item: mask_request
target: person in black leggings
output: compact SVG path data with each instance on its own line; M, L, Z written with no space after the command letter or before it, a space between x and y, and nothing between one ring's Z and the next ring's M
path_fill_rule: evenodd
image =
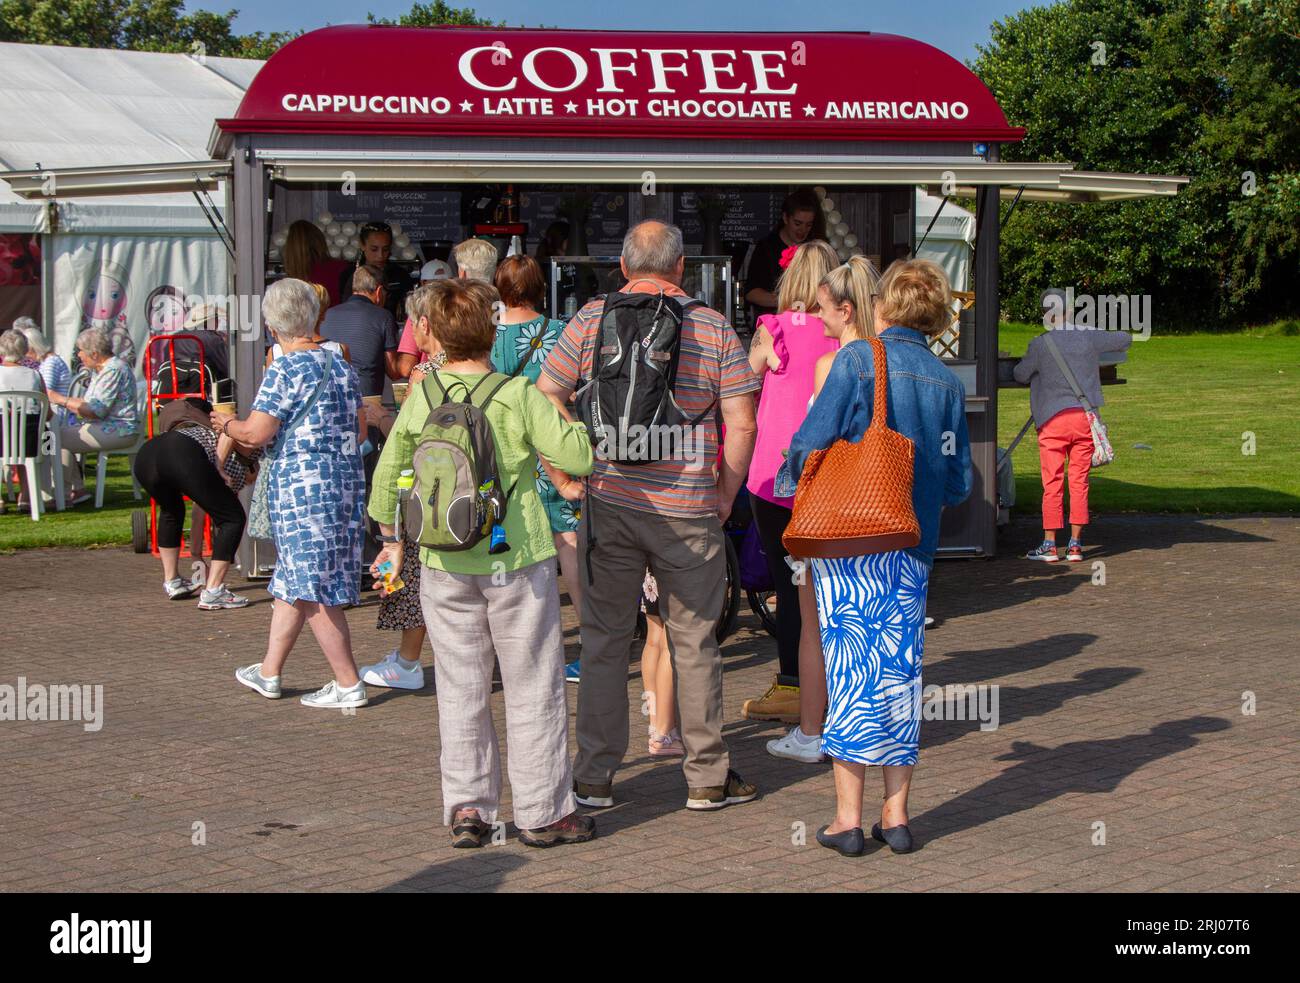
M249 600L226 589L224 580L243 534L247 516L234 490L249 480L246 468L209 427L188 422L156 436L142 446L135 460L135 476L157 504L157 543L164 570L164 589L170 599L189 597L201 584L180 578L178 570L181 535L185 519L185 498L189 498L211 518L213 525L212 557L198 607L207 611L247 606ZM212 408L205 401L193 399L195 406L210 413ZM225 451L224 474L217 467L217 455ZM193 530L192 537L201 536L201 530Z

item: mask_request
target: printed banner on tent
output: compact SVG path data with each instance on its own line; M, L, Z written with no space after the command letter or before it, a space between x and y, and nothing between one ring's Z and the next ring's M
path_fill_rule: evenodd
M148 336L182 331L187 315L200 304L215 304L226 313L218 327L226 331L229 313L227 255L219 240L210 236L167 237L54 235L46 239L54 259L54 343L57 353L70 360L79 331L95 326L109 331L115 352L131 361L139 374Z

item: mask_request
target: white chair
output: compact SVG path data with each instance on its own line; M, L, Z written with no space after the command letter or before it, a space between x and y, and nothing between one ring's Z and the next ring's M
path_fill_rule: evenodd
M131 474L133 499L138 500L142 499L142 490L134 474L134 464L136 456L146 438L144 422L148 407L148 393L142 390L137 397L137 419L140 423L140 429L135 442L131 447L112 450L98 451L96 492L94 507L97 509L102 508L109 455L128 455L128 467Z
M8 468L24 466L27 479L27 491L33 521L39 521L43 510L42 495L42 441L38 435L37 447L29 447L27 441L27 421L34 415L38 417L37 435L46 434L46 423L49 413L49 404L45 393L37 391L0 391L0 464L7 480ZM33 403L37 408L35 415L30 411Z

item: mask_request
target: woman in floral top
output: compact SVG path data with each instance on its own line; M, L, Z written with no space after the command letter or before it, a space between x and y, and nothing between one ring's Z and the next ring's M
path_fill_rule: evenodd
M83 397L67 397L53 392L49 393L50 404L65 407L74 422L61 427L62 461L69 506L89 500L75 455L130 448L136 445L140 428L135 375L131 366L113 354L113 348L107 332L97 327L81 331L75 344L82 364L94 374Z
M542 367L564 328L564 322L549 318L537 310L544 301L544 281L540 266L534 258L516 254L506 258L496 269L495 284L504 308L499 317L496 338L491 351L491 361L495 370L510 375L520 375L536 383ZM549 519L562 573L575 608L580 614L582 581L578 571L577 532L584 490L582 483L555 469L539 457L535 474L536 486Z

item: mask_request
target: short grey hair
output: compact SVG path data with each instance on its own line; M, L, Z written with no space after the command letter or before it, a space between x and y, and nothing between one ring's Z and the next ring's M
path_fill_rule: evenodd
M43 332L40 328L33 324L30 326L21 328L22 333L26 336L29 346L29 351L39 358L44 356L52 351L52 346ZM18 319L22 321L31 319Z
M100 328L88 328L78 334L75 345L76 350L109 358L114 356L113 346L107 331Z
M451 252L458 270L465 272L466 278L493 284L498 261L497 248L491 243L483 239L471 238L456 245Z
M356 268L352 277L352 288L354 294L372 294L380 285L379 281L368 267L363 265Z
M35 329L39 330L39 326L35 320L29 316L22 316L15 319L12 324L12 329L18 331L28 333L30 329Z
M312 337L319 313L319 301L315 290L309 283L295 278L282 278L269 286L264 295L262 307L265 320L278 335L288 338Z
M0 358L15 360L22 359L28 352L28 342L24 333L18 330L9 330L0 335Z
M625 234L621 255L629 275L639 274L669 276L674 275L678 263L684 255L683 235L679 227L648 218L636 224Z

